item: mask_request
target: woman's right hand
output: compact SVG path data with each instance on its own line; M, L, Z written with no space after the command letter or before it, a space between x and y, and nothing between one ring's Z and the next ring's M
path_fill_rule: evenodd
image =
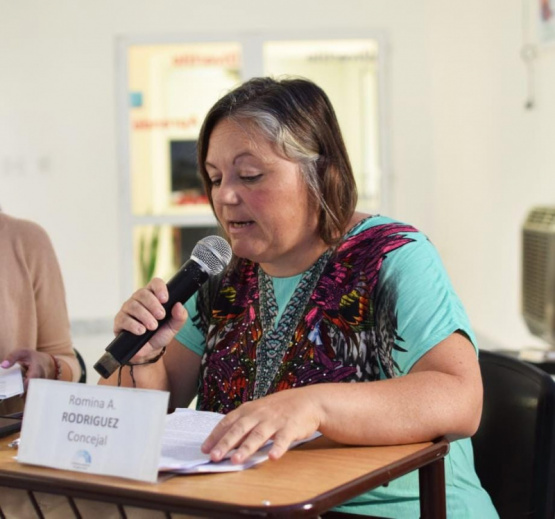
M124 330L128 331L136 335L141 335L148 330L156 330L158 326L158 320L164 318L166 313L162 305L168 301L168 290L165 282L159 278L153 278L147 286L138 290L124 303L114 319L114 331L116 335ZM170 343L174 336L185 323L187 316L187 312L181 303L176 303L171 311L171 317L132 359L134 363L148 357Z

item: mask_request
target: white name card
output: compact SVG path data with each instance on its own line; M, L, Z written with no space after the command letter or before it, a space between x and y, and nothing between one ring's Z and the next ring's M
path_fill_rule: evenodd
M41 379L31 379L29 385L24 413L18 457L19 462L62 469L128 478L151 482L156 481L169 393L160 391L88 385Z

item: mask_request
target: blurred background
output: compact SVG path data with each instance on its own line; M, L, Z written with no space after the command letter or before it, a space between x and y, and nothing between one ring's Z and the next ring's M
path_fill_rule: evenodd
M111 339L111 319L132 290L155 274L169 279L201 236L215 233L215 224L195 174L195 143L203 116L216 99L239 82L252 76L294 74L312 78L326 90L336 108L357 176L361 209L388 215L417 226L433 241L467 310L482 347L492 349L546 348L545 342L529 333L521 314L521 230L527 214L534 205L555 205L555 37L550 0L472 0L444 2L437 0L282 0L278 3L249 0L157 0L48 0L0 0L0 205L7 213L39 222L49 233L62 266L75 345L91 367ZM89 383L98 379L90 368Z

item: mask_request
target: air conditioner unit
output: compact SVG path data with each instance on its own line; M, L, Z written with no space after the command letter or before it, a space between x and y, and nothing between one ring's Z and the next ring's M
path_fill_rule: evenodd
M555 346L555 207L535 207L528 214L522 230L522 314L531 333L547 341L551 346Z

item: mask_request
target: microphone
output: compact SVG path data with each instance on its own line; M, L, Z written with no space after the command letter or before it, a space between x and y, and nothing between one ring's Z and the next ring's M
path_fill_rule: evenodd
M150 339L171 316L171 310L177 302L185 303L200 287L209 277L219 274L229 264L232 254L229 244L222 238L218 236L209 236L202 239L195 245L190 258L167 283L169 298L163 306L166 312L165 317L158 321L159 325L155 330L147 330L143 335L137 335L125 330L119 333L113 341L106 347L105 352L93 368L104 378L108 378L113 372L132 358Z

